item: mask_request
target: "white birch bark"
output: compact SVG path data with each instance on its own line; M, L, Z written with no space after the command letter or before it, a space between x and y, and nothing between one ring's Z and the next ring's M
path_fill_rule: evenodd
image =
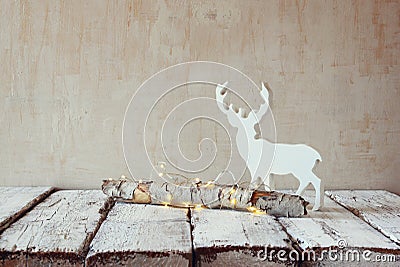
M195 207L199 205L204 207L214 209L221 208L255 212L263 211L271 215L280 216L298 217L307 214L306 207L308 202L299 196L273 191L269 192L253 190L227 185L220 185L209 183L204 184L200 181L189 186L177 186L169 183L159 184L152 181L136 182L138 181L118 180L109 179L103 181L102 189L105 194L115 198L116 200L141 204L150 204L167 205L179 207Z

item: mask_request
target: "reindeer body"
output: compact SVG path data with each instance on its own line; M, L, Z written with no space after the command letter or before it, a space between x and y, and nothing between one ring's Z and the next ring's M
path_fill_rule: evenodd
M320 154L312 147L302 144L286 144L272 143L265 139L255 139L256 134L254 127L269 108L268 98L269 94L263 84L261 94L266 103L262 105L258 112L251 111L247 117L244 117L244 113L242 109L235 111L232 104L228 107L223 102L226 92L225 87L227 83L223 85L219 85L216 90L217 102L220 109L227 114L229 123L238 129L236 137L236 142L238 149L240 155L246 163L251 175L251 187L257 187L261 185L260 180L264 182L269 189L273 189L273 181L270 174L284 175L291 174L299 180L300 184L296 194L301 195L310 182L316 190L315 202L313 209L316 210L323 206L323 196L321 196L321 191L323 192L321 181L312 171L317 160L322 161Z

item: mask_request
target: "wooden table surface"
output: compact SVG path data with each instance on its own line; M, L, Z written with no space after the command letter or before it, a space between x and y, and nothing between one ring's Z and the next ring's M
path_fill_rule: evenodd
M350 190L326 191L325 206L321 211L309 211L308 215L298 218L278 218L263 214L257 214L227 210L181 209L161 206L115 203L99 190L58 190L48 187L0 187L0 247L1 265L6 266L116 266L120 265L135 266L314 266L400 266L400 196L381 190ZM307 192L306 197L312 199L312 195Z

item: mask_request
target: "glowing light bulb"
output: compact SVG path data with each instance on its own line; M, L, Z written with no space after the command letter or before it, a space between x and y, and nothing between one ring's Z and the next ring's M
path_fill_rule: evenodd
M161 177L165 174L161 172L157 175L159 175L159 177Z
M212 181L208 181L205 186L208 187L213 187L214 186L214 182Z
M249 212L253 212L257 211L257 208L256 208L252 206L248 207L247 210L251 211Z
M252 213L256 215L263 215L268 214L264 211L259 209L255 209Z

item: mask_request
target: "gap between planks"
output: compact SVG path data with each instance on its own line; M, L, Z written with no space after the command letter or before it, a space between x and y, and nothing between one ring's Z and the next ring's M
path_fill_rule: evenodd
M191 262L190 266L193 267L197 266L197 257L196 252L194 246L194 240L193 231L194 227L192 223L192 216L193 210L190 208L188 208L187 214L189 225L190 223L190 229L191 247L192 253Z
M188 220L188 208L177 208L151 205L124 203L116 203L91 243L89 252L86 258L86 266L108 266L121 265L134 266L141 265L145 261L148 266L187 266L192 264L192 249L191 226Z
M398 245L400 245L400 196L385 190L334 190L330 191L326 191L326 195L337 203L351 212L390 239Z
M329 261L325 253L339 248L338 253L347 253L350 251L358 251L359 255L366 251L371 252L371 258L382 255L395 257L396 261L400 261L400 247L394 242L360 218L327 196L325 196L325 207L320 211L310 211L308 215L298 218L278 218L280 222L284 227L286 232L297 242L302 251L314 251L319 260L321 257L321 262L315 262L306 258L303 263L311 265L320 264L332 264L335 262ZM306 191L305 196L306 200L314 198L312 192ZM372 266L367 261L360 261L365 265ZM376 262L374 266L382 266Z
M54 192L58 189L54 187L0 187L0 194L1 198L0 209L0 234L12 224L22 217L45 199Z
M349 240L350 245L361 250L371 248L377 253L393 253L397 254L400 248L393 243L394 247L386 241L384 236L381 231L377 231L370 226L365 220L358 219L354 219L350 216L354 216L349 210L335 200L330 199L326 196L331 203L329 210L331 211L326 214L335 216L334 212L340 212L348 217L360 229L364 229L367 235L378 239L379 243L376 248L372 247L364 247L360 245L361 239L353 244L352 245L352 240ZM297 233L291 222L298 220L302 221L302 218L278 218L277 222L282 226L283 233L286 234L290 241L291 245L298 253L302 253L305 249L314 249L318 250L318 247L323 248L337 245L335 241L329 241L325 245L321 243L318 244L319 241L317 236L307 236ZM189 222L190 228L191 256L191 266L196 266L200 264L201 257L197 254L195 246L195 239L193 231L195 226L193 222L193 209L187 209L187 214ZM316 213L312 213L311 218L304 220L311 224L318 222L318 217L324 217L324 212L318 212ZM338 232L349 238L348 232L342 229ZM300 260L298 263L311 264L315 264L312 262L304 262ZM330 222L331 218L328 217L328 225L334 226ZM303 242L310 242L311 243L306 244ZM315 216L317 221L312 218ZM328 213L333 212L333 215Z
M36 205L34 209L27 213L19 220L9 226L0 236L0 252L2 259L2 263L10 266L41 265L45 265L49 263L78 266L83 266L92 240L114 204L113 200L103 195L100 190L61 190L52 194L41 202Z
M85 238L84 244L84 248L82 252L82 257L87 259L89 249L93 239L96 236L99 229L107 219L107 215L113 207L114 202L112 202L112 205L107 206L105 212L100 220L98 221L96 229L93 231L93 235ZM190 209L186 209L189 223L190 230L190 234L191 250L192 254L191 256L192 266L196 266L198 259L195 249L194 244L193 229L194 225L191 221L193 216L193 211ZM39 195L34 204L27 207L25 206L21 208L19 218L23 217L27 213L43 201L50 195L57 190L54 188L45 193L39 197ZM283 225L282 221L287 221L291 219L283 219L278 221L283 227L284 233L289 237L293 247L297 250L301 251L301 240L295 237L297 236L292 234L286 229L287 223ZM340 206L351 214L350 210L357 215L352 209L340 202L337 198L333 198L333 202ZM365 217L360 217L364 223L370 226L372 224L366 221ZM380 231L378 232L383 235L385 235ZM328 192L326 196L329 196ZM344 191L347 192L348 190ZM10 225L11 223L7 224Z

